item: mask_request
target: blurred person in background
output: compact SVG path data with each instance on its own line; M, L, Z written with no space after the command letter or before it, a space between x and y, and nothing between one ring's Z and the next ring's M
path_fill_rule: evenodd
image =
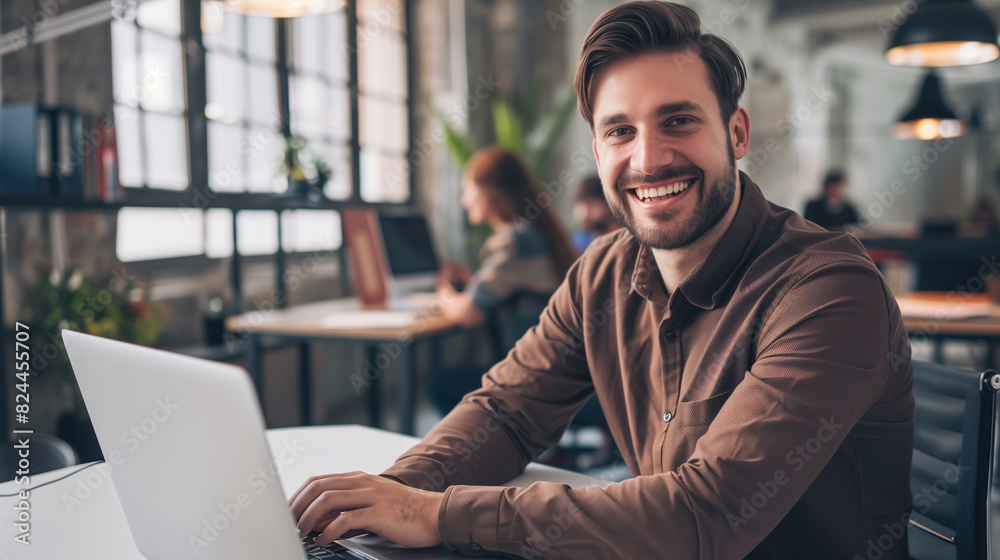
M573 234L572 238L573 244L578 252L582 253L593 240L602 235L619 229L621 225L614 217L604 197L603 190L599 176L592 175L584 178L578 185L577 196L573 210L574 217L581 229Z
M544 303L559 285L577 256L562 225L550 207L539 203L539 190L527 167L515 153L492 147L478 151L468 162L463 173L461 203L472 226L487 224L493 231L481 248L479 269L472 273L460 266L446 266L438 291L443 302L442 313L460 327L471 328L481 325L495 308L522 294L534 294L539 304L513 306L501 327L502 354L529 328L538 322ZM442 372L429 380L430 397L442 414L446 414L464 395L480 386L480 376L489 368L471 366ZM466 286L461 293L454 288L455 283Z
M830 231L844 230L845 226L856 225L859 220L857 212L853 205L845 199L846 184L844 172L837 170L830 170L824 178L822 189L822 196L809 202L805 208L804 218Z

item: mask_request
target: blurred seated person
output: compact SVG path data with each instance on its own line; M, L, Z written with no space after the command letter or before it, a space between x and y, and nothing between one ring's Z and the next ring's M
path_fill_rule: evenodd
M973 209L972 217L967 228L967 235L973 237L995 237L1000 236L1000 222L996 208L992 199L988 195L984 194L977 199Z
M538 204L539 191L525 164L513 153L497 148L485 148L472 156L463 173L461 205L467 212L470 225L488 224L493 232L480 249L480 268L470 275L459 266L447 265L438 292L444 302L442 313L460 326L470 328L483 324L488 314L517 294L536 294L535 299L543 302L557 288L577 256L564 229L551 209ZM444 415L467 393L478 388L487 367L468 367L444 372L431 378L429 385L432 400ZM539 320L544 303L539 303L529 310L520 305L501 327L505 331L503 341L515 341ZM453 287L451 280L467 285L461 293Z
M844 230L845 226L858 224L859 219L856 210L852 204L845 199L846 183L844 173L838 170L830 170L823 181L823 192L821 197L808 203L805 210L804 218L828 230Z
M614 217L604 197L602 184L598 175L592 175L584 178L579 185L573 211L575 219L580 226L581 230L574 233L572 237L573 244L577 251L582 253L593 240L602 235L619 229L621 225Z

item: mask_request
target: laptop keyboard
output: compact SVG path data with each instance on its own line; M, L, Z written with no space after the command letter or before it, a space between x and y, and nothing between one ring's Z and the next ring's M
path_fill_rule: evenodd
M334 542L324 547L320 547L313 542L311 537L306 537L301 540L309 560L371 560L368 556L360 554Z

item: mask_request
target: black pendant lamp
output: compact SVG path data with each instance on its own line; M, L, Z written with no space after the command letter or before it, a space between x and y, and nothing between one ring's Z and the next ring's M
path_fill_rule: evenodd
M935 67L962 66L988 62L1000 58L1000 47L997 42L998 28L988 14L978 7L970 0L928 0L919 7L898 27L890 40L886 52L886 59L890 64L902 66Z
M894 137L901 139L914 139L929 140L941 138L951 138L963 135L967 132L967 124L959 119L946 103L941 89L940 80L935 72L931 69L926 75L918 97L913 106L894 123L892 131Z

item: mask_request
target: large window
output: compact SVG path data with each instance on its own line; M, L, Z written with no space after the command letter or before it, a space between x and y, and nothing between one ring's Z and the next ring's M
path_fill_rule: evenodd
M114 111L118 142L121 182L128 187L149 187L172 190L185 190L189 183L188 153L185 114L184 76L180 36L181 32L179 0L148 0L125 12L112 22Z
M202 41L205 59L204 75L185 75L182 34L182 11L199 5L189 0L146 0L112 23L113 76L121 178L125 187L176 190L189 190L192 161L207 167L209 189L229 195L282 192L288 185L281 169L284 151L280 86L284 75L288 81L287 108L291 133L307 139L310 150L324 159L334 173L323 190L328 200L360 203L405 202L411 196L407 156L409 147L406 15L403 0L355 0L340 12L281 21L220 12L216 3L201 3ZM334 211L236 212L237 240L232 240L233 212L225 209L191 210L124 208L119 215L119 257L128 261L194 255L218 258L234 254L270 254L278 250L277 225L281 219L283 248L289 251L307 251L339 243L339 215ZM186 92L204 93L207 143L188 142ZM357 21L356 47L350 43L350 21ZM177 241L146 250L153 239ZM282 30L287 31L284 45L277 44ZM352 83L352 64L357 63L356 83ZM356 9L356 18L348 17L350 8Z
M203 30L203 41L206 51L206 74L208 133L209 185L212 190L228 192L280 192L288 185L279 173L283 149L278 92L278 75L276 63L275 21L271 19L225 14L217 28Z
M358 0L357 54L358 58L361 189L361 198L367 201L405 201L409 194L409 171L407 167L408 129L405 17L402 0Z
M351 118L349 98L350 86L348 64L347 18L343 10L330 14L292 19L291 59L293 64L289 78L291 121L291 133L305 137L314 152L326 160L334 174L324 189L326 196L333 199L345 199L350 197L352 181L351 144Z

